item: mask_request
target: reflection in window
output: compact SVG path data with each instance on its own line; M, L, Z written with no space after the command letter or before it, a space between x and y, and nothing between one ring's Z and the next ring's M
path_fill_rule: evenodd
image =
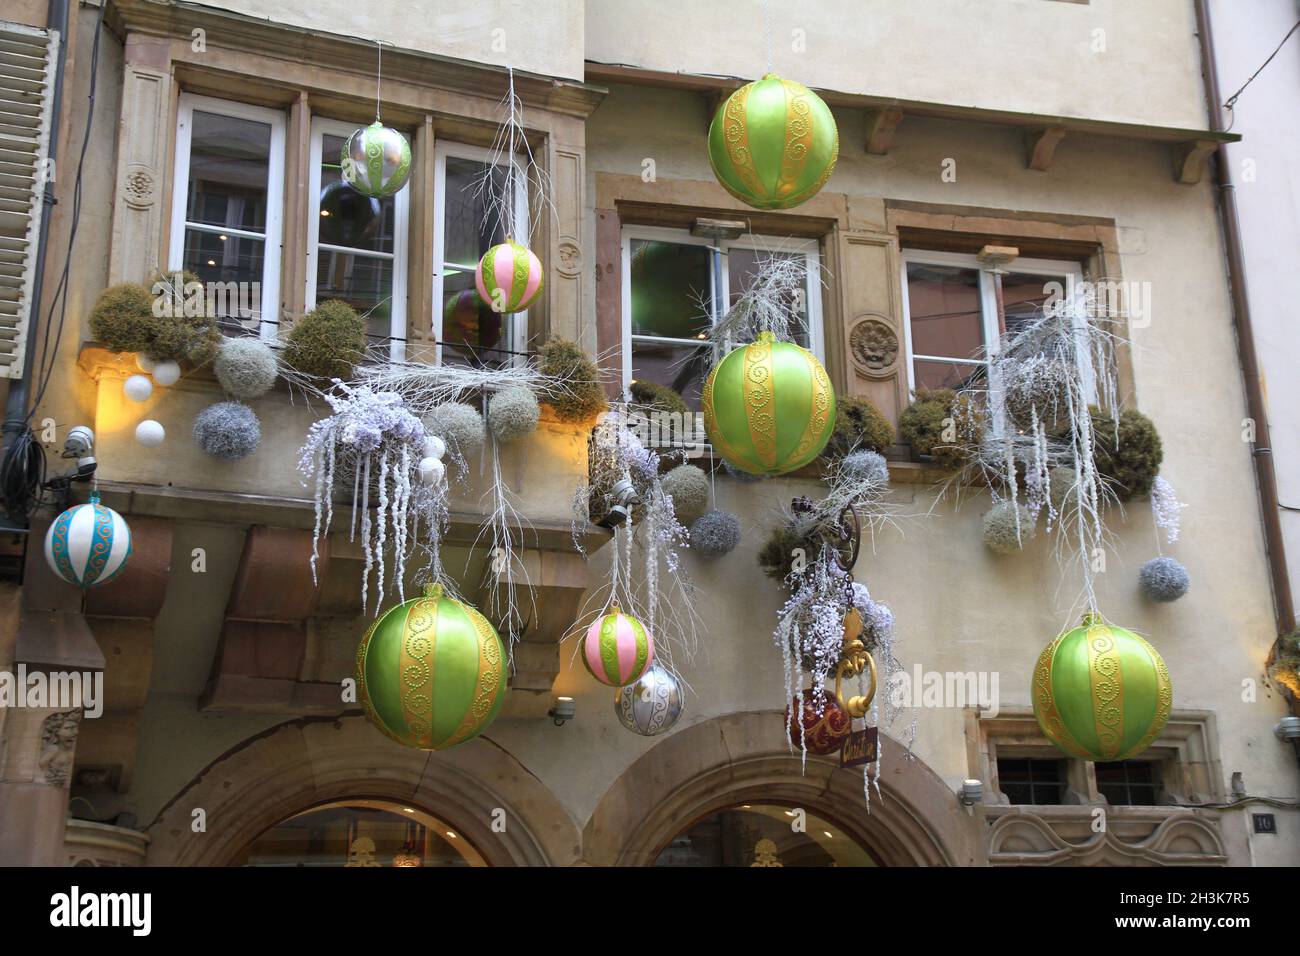
M909 317L915 388L964 388L981 378L986 366L984 359L984 321L981 300L980 274L979 269L908 262L907 267Z
M1148 806L1158 805L1160 786L1157 763L1152 761L1131 760L1115 762L1100 762L1095 764L1096 790L1113 806L1125 805Z
M1062 805L1066 784L1066 761L1061 759L999 758L997 762L999 789L1011 804L1038 805Z
M751 287L761 262L772 259L793 260L805 258L800 255L786 253L763 251L732 246L727 252L729 301L732 305ZM809 291L805 282L803 293L797 301L790 302L791 312L797 316L798 329L794 337L795 342L805 348L810 348L808 314Z
M836 825L810 811L803 811L803 829L794 826L799 811L782 806L763 804L746 804L718 812L694 824L671 842L659 855L653 865L664 867L784 867L877 866L868 852Z
M452 828L433 817L413 808L397 808L370 801L326 805L295 815L262 834L245 849L234 865L288 867L457 867L486 865L481 856Z
M681 394L690 408L698 408L703 384L711 358L711 346L706 342L713 292L710 250L707 246L639 239L630 239L632 379L650 381L670 386Z

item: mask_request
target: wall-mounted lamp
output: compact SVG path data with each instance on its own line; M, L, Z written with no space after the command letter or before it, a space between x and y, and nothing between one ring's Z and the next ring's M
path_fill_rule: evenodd
M548 711L547 715L552 718L556 726L562 726L566 721L574 719L576 715L576 705L573 698L561 696L556 698L553 707Z
M983 794L982 781L977 779L966 779L957 794L961 804L966 807L973 807L981 802Z
M1287 716L1282 718L1274 728L1274 732L1278 739L1284 742L1294 742L1300 740L1300 717L1294 716Z

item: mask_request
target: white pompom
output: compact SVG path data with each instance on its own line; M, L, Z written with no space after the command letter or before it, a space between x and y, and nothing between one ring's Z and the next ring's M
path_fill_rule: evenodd
M136 364L141 371L147 373L152 373L157 364L157 361L143 353L137 353L136 358Z
M163 426L155 420L144 420L137 425L135 432L136 440L143 446L147 448L153 448L162 444L165 438L165 431Z
M146 375L136 374L128 377L124 382L123 391L127 398L135 402L144 402L151 396L153 389L153 383Z
M424 484L432 486L441 481L445 473L445 467L441 461L433 457L424 457L419 464L419 471L421 480Z
M168 360L156 363L152 375L157 384L168 387L176 384L180 377L181 371L177 362Z
M424 449L426 457L440 460L444 457L446 450L446 445L442 438L435 435L428 435L425 439Z

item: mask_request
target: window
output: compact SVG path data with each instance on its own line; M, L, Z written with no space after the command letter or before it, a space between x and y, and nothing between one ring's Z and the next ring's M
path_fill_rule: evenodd
M1155 761L1129 760L1117 762L1095 763L1096 789L1111 805L1126 805L1153 806L1159 803L1160 780L1159 767Z
M672 387L681 394L689 407L699 408L701 391L713 357L707 335L712 324L747 289L761 260L775 255L803 260L808 274L800 307L801 321L796 341L822 359L820 259L816 241L746 236L716 244L683 230L651 227L627 227L623 233L623 265L624 383L646 380Z
M183 93L179 102L176 155L176 178L168 269L193 271L206 286L208 307L217 313L226 334L259 334L264 338L274 338L278 324L284 166L284 115L277 111Z
M317 117L312 122L309 186L311 200L310 221L317 225L309 231L306 306L309 310L320 302L335 299L345 301L366 318L370 346L388 344L390 357L398 362L405 356L406 328L406 271L408 232L409 185L393 196L373 200L350 188L341 178L340 155L345 141L358 127L354 124Z
M1051 282L1080 284L1082 277L1079 264L1064 261L1017 259L998 272L981 264L975 255L907 250L903 255L903 296L910 389L978 387L987 380L989 352L995 351L1002 335L1015 332L1040 312L1050 292L1044 287ZM1002 309L997 308L1000 278Z
M1062 805L1067 782L1066 777L1066 761L1061 759L999 758L997 764L999 789L1011 804L1038 805Z
M439 142L436 147L435 209L442 211L436 221L434 258L438 266L434 276L435 313L432 324L438 345L439 361L456 364L497 365L510 364L526 347L527 312L499 315L476 294L475 273L480 260L490 247L506 241L508 225L490 211L485 191L479 188L488 169L498 196L504 188L507 168L490 165L491 155L487 149ZM527 197L523 188L513 197L515 222L527 222ZM527 245L527 236L513 236L514 240Z
M653 865L659 867L867 867L877 866L875 858L851 836L835 824L810 810L804 810L805 827L798 830L790 825L797 812L784 806L768 804L746 804L721 810L687 827L660 852Z

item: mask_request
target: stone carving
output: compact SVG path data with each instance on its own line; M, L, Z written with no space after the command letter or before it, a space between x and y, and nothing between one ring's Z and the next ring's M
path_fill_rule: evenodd
M865 318L857 322L851 329L849 340L851 354L856 365L864 371L871 373L880 373L891 369L897 361L899 346L898 336L888 323L878 318Z
M1181 812L1160 808L1131 811L1124 818L1137 829L1126 838L1111 825L1102 833L1090 832L1089 839L1080 841L1075 831L1091 832L1091 809L1082 806L1067 818L1048 818L1023 810L999 816L988 832L988 857L990 865L1031 865L1222 866L1228 863L1215 818L1193 812ZM1147 817L1145 828L1130 817Z
M153 173L145 166L135 165L128 168L124 182L124 193L127 204L135 208L146 208L154 203L155 185L155 179Z
M41 751L38 763L41 774L40 782L61 787L68 785L73 767L75 746L82 714L78 710L52 714L43 721Z
M754 861L750 867L784 867L780 859L776 843L770 839L764 838L757 841L754 847Z
M582 267L582 249L576 241L569 239L563 239L558 243L557 256L557 268L560 273L568 277L577 277Z

